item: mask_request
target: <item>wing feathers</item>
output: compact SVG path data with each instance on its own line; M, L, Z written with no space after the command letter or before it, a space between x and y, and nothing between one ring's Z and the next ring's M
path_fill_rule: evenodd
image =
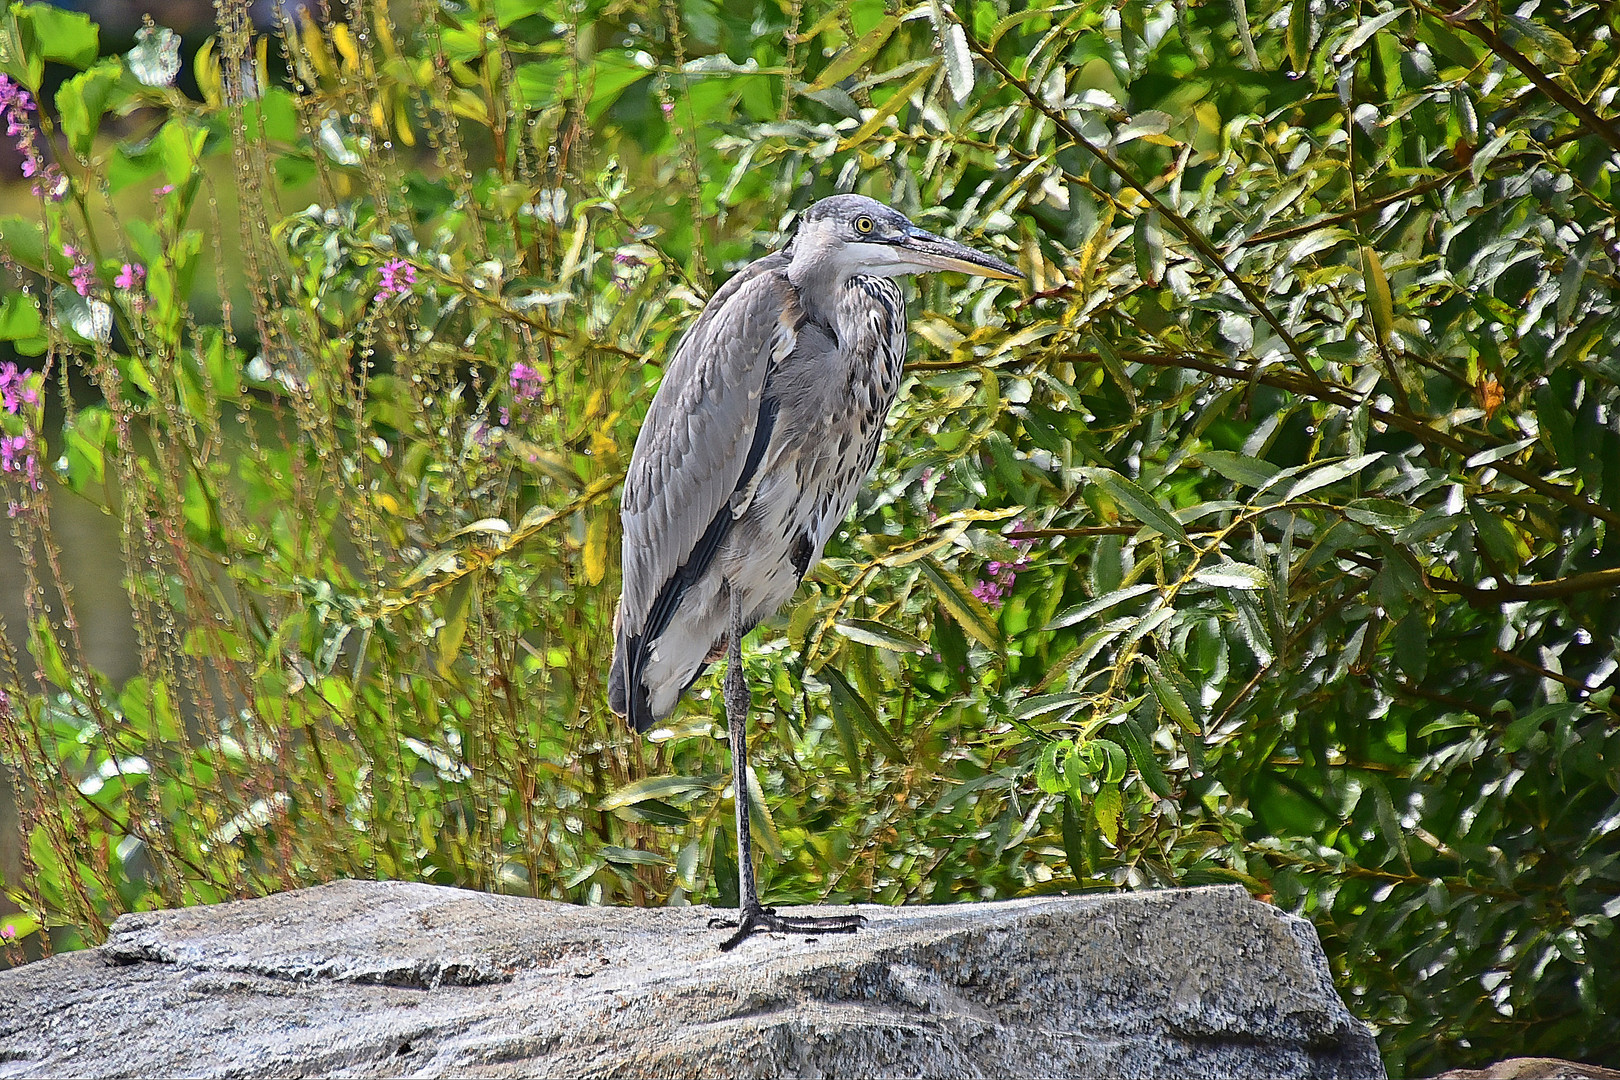
M765 393L770 365L791 351L803 316L795 291L780 271L782 258L773 255L745 269L716 294L675 352L644 422L626 478L622 505L624 584L610 688L610 704L642 731L656 722L644 676L654 641L668 628L688 590L708 573L730 530L739 496L744 505L756 474L765 459L775 428L778 404Z

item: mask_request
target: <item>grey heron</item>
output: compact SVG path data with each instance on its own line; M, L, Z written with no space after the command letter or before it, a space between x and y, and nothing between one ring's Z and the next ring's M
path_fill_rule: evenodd
M728 950L757 930L800 933L852 932L863 922L858 915L829 918L781 916L758 900L752 860L745 728L751 697L741 666L741 638L786 603L823 550L873 465L887 415L900 386L907 331L905 301L894 277L943 269L1007 281L1024 276L1003 260L920 229L899 212L863 195L837 195L807 207L789 244L739 272L714 294L674 352L638 435L622 492L622 589L609 687L609 706L643 734L668 715L708 664L725 656L724 700L729 728L738 847L739 905L737 932L721 947Z

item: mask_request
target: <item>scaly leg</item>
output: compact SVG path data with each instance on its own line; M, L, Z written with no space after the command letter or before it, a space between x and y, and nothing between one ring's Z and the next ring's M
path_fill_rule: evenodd
M743 624L739 590L727 588L730 593L730 636L727 669L724 680L724 694L733 764L733 781L738 843L739 891L739 915L736 932L720 946L723 951L729 951L757 931L805 934L852 933L866 922L860 915L830 917L778 916L773 908L764 908L758 899L752 857L746 738L746 723L751 702L741 663L741 642L747 628Z

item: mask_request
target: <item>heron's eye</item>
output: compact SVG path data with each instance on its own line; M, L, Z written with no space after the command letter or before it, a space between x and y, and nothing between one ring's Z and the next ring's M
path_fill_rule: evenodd
M869 217L865 216L860 216L855 219L853 224L857 232L863 235L871 233L875 228L873 220Z

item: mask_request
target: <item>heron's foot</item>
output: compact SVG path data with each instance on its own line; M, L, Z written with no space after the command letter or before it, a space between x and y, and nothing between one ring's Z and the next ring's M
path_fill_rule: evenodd
M720 945L721 951L730 951L752 934L760 932L794 934L810 936L834 933L854 933L868 921L858 914L826 917L800 916L780 916L774 908L749 905L743 908L737 920L711 919L711 928L735 928L736 932Z

